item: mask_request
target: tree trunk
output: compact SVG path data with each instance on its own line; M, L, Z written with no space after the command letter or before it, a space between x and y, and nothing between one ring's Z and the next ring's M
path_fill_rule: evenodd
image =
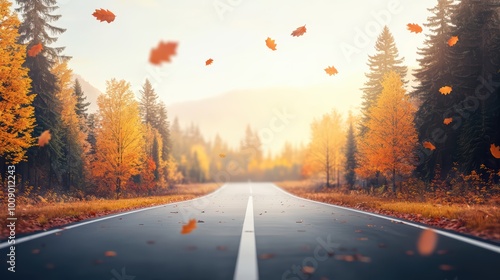
M393 169L392 172L392 189L393 193L396 193L396 169Z

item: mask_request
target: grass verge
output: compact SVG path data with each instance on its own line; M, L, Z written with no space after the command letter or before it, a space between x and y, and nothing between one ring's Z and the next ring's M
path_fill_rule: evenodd
M456 204L443 205L429 201L424 202L410 201L403 201L392 198L386 198L368 195L353 191L349 192L344 192L334 189L318 189L313 182L305 181L291 181L289 182L277 182L276 185L297 196L313 200L352 208L374 213L386 215L424 224L435 227L459 232L468 234L500 243L500 210L499 205L491 204L478 205Z
M205 184L180 185L168 191L167 195L159 196L144 197L107 200L103 199L87 201L49 203L39 203L32 205L17 205L15 214L17 218L16 227L16 234L27 233L43 230L66 225L75 222L83 220L131 210L187 200L205 195L216 190L220 186L214 183ZM0 234L0 239L3 240L9 235L7 227L2 227ZM7 216L6 207L2 207L0 214L1 220L6 221Z

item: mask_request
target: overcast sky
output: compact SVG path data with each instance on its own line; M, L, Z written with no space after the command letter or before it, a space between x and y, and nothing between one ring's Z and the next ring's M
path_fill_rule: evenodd
M61 19L52 24L68 29L59 39L56 46L66 46L65 54L73 57L69 66L101 91L105 91L105 81L113 77L129 81L136 92L147 77L151 80L162 100L169 104L190 100L201 99L236 89L279 87L287 86L298 87L334 84L349 80L352 84L353 90L357 91L364 81L367 57L374 52L374 43L383 25L387 24L394 35L401 55L405 57L405 63L411 67L416 66L416 52L424 38L424 34L409 33L406 23L424 23L429 15L427 9L435 5L437 0L366 0L360 1L330 0L110 0L59 0ZM178 41L177 56L173 57L172 62L159 67L148 64L149 51L161 41ZM117 15L113 23L99 22L91 14L98 8L109 9ZM296 28L305 24L308 32L302 37L293 37L289 34ZM278 50L272 51L265 46L266 37L275 38ZM327 76L323 69L333 64L340 73L335 76ZM346 105L360 102L346 93ZM215 59L211 66L205 66L205 61L209 58Z

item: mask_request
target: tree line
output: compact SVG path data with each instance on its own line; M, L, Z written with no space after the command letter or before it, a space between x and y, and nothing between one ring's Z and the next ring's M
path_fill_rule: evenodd
M407 68L404 64L404 58L400 57L394 38L388 27L384 27L375 44L375 54L368 57L369 70L366 74L366 81L363 88L362 105L359 116L350 116L346 123L335 109L312 123L308 156L303 168L306 174L311 175L319 172L325 180L325 185L339 184L341 179L351 188L357 185L367 187L390 186L394 193L397 189L397 184L412 178L419 178L434 192L438 186L450 190L459 185L474 186L468 182L472 177L485 183L478 189L491 188L499 181L500 160L494 157L490 151L491 144L500 144L500 0L477 1L473 0L463 0L457 3L452 0L438 0L437 5L429 10L430 14L425 25L427 32L424 45L418 48L419 67L413 74L417 83L414 88L407 90ZM452 36L459 36L458 44L451 46L446 44ZM440 88L444 86L453 88L450 94L440 94Z

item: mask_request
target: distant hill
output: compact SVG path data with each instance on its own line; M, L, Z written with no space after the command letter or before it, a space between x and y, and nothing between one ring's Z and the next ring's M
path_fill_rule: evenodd
M87 101L91 103L88 108L89 108L89 112L96 112L97 110L97 98L101 93L101 92L87 81L81 76L77 74L73 74L73 80L78 79L82 87L82 89L84 93L87 97Z

